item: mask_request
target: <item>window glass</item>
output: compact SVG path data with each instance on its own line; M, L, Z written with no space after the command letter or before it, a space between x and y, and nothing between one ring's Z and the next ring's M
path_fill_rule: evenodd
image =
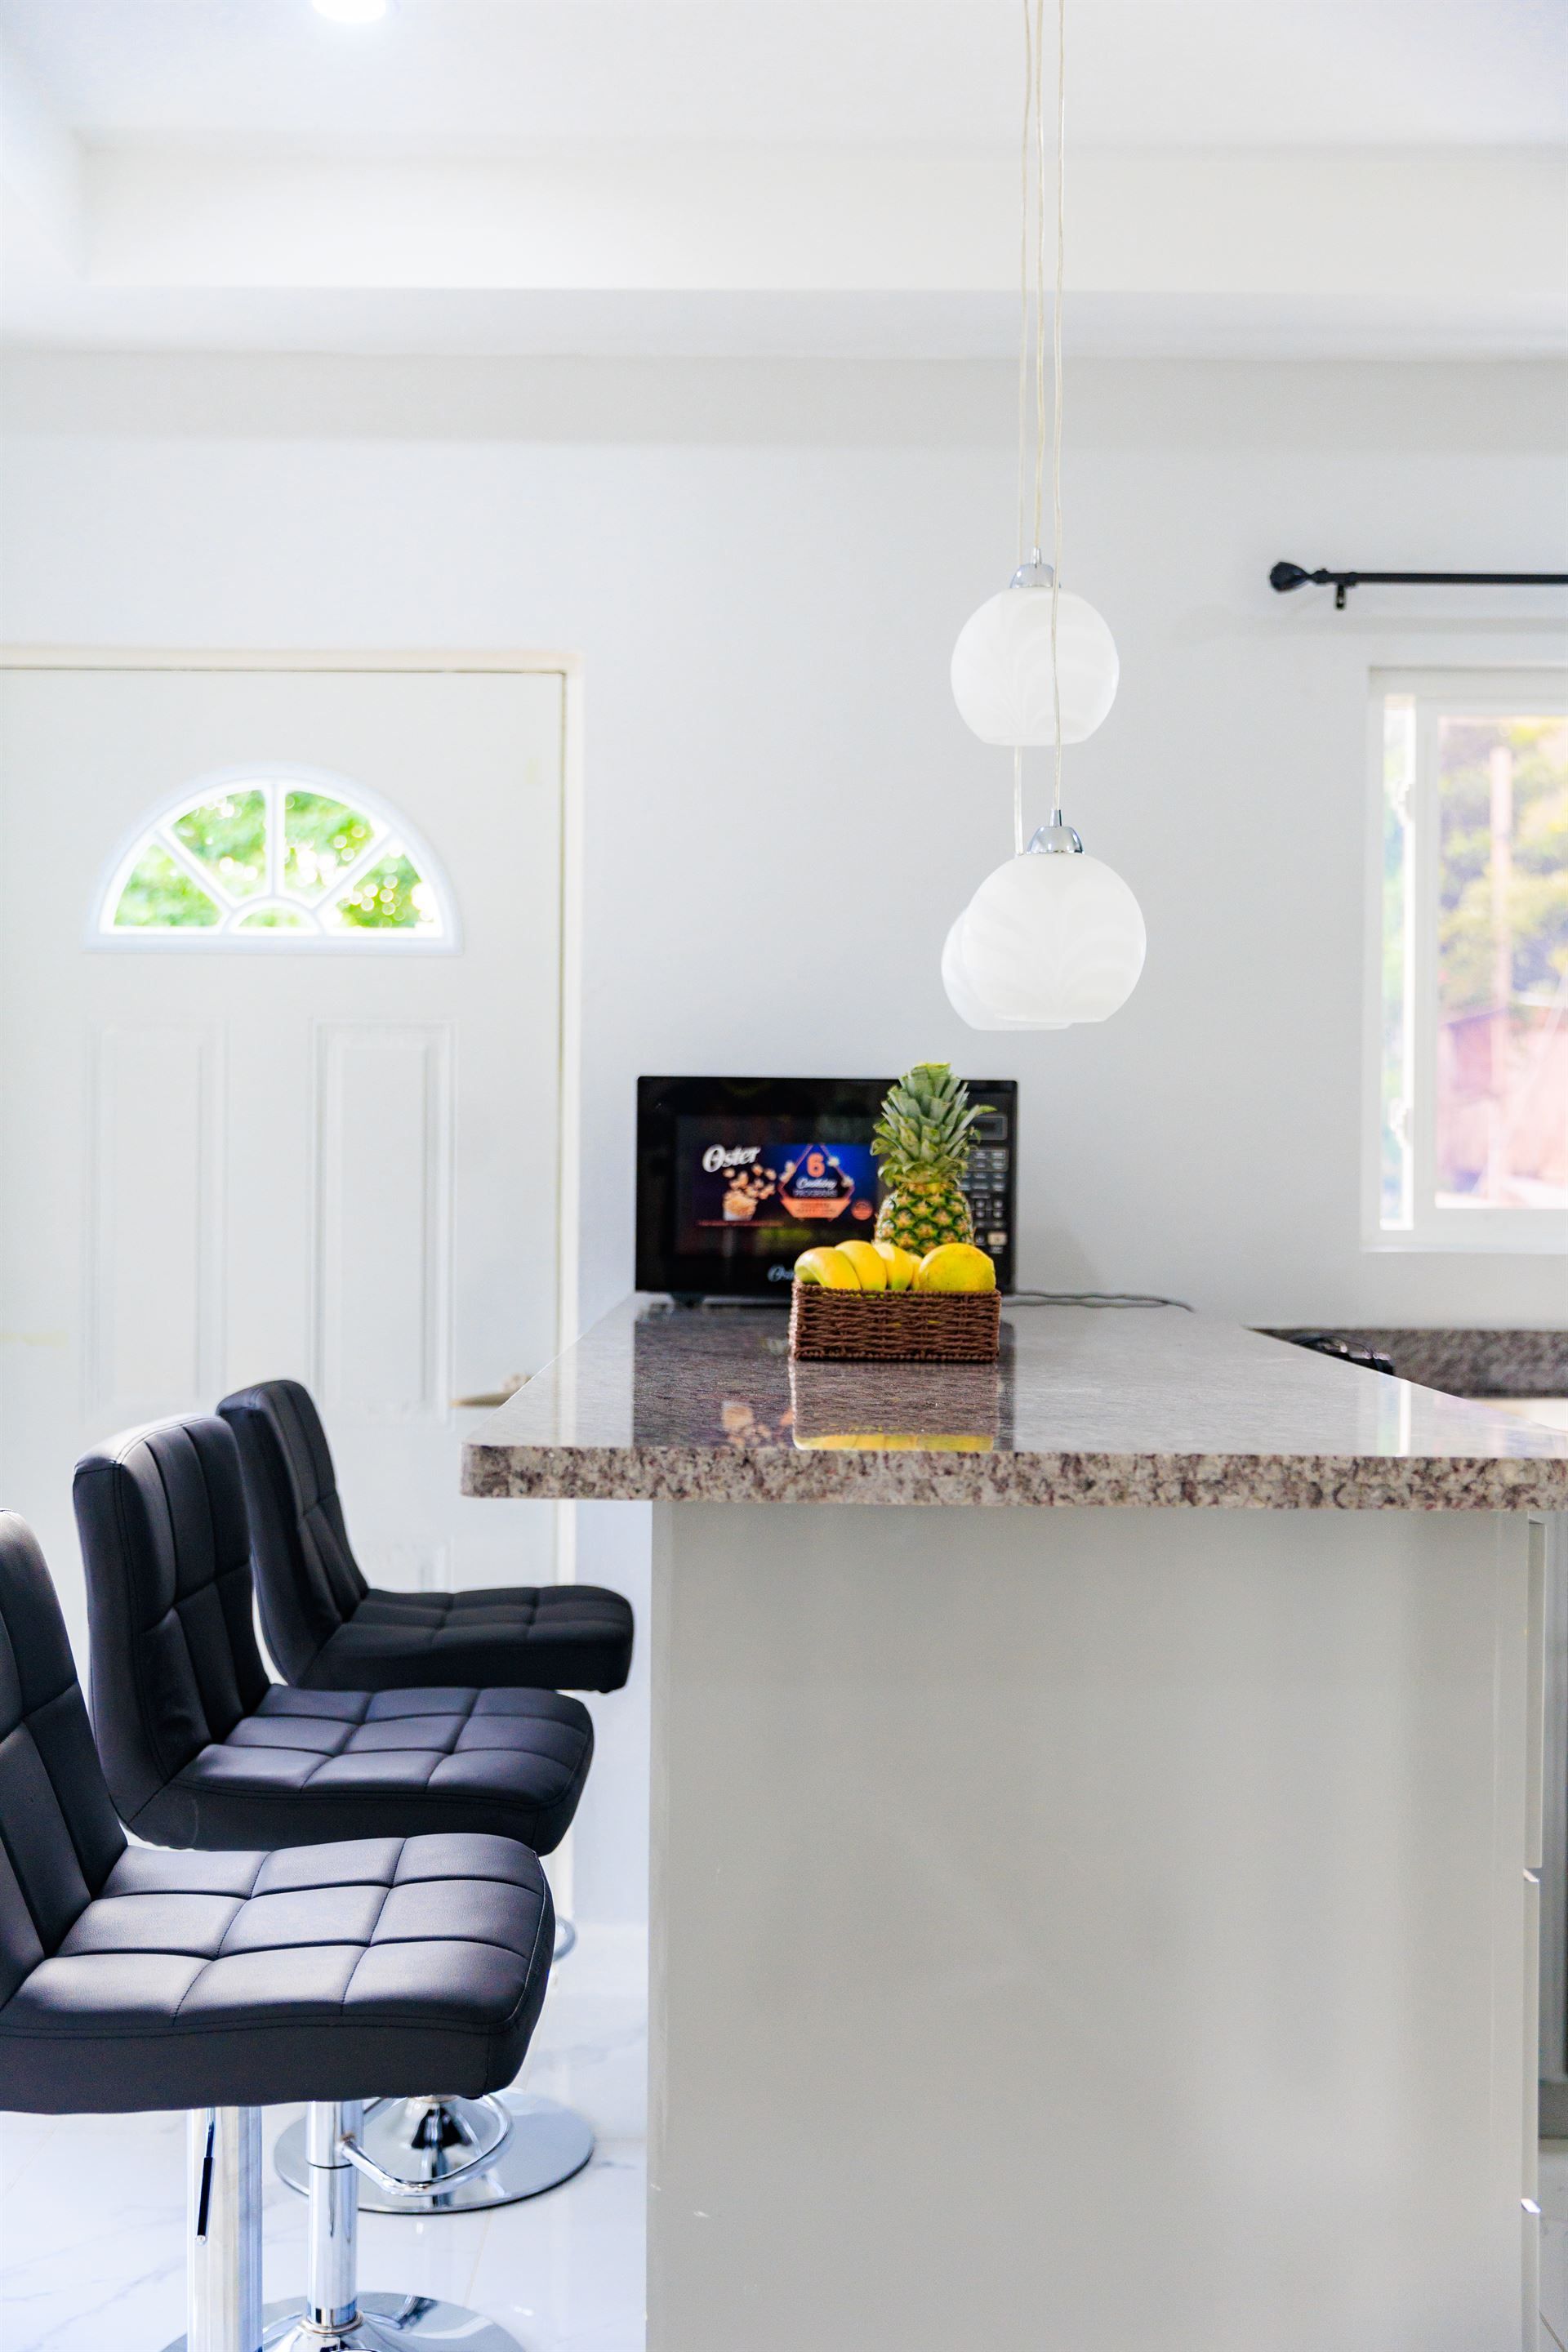
M344 868L353 866L373 842L376 829L371 819L340 801L313 792L289 791L285 797L283 882L291 896L312 899L324 892Z
M279 779L263 777L193 795L153 822L123 863L101 902L100 932L155 945L158 936L243 936L257 941L348 940L369 934L412 940L440 940L447 934L442 890L386 822L351 797Z
M310 931L312 928L308 918L297 908L268 905L246 911L237 920L234 927L237 931L277 930Z
M1391 1245L1543 1249L1568 1246L1568 680L1552 672L1416 672L1380 680L1377 866L1374 911L1378 1084L1368 1190L1378 1237Z
M120 894L114 919L118 929L172 929L215 926L221 920L221 909L216 901L163 846L154 843L142 849Z
M1436 1182L1439 1206L1568 1207L1568 723L1560 717L1452 717L1439 719L1437 757L1438 890Z
M1382 1076L1379 1178L1382 1222L1388 1226L1407 1225L1412 1209L1412 1132L1413 1085L1411 1021L1413 1008L1412 940L1407 918L1411 874L1411 813L1415 777L1415 704L1412 695L1391 695L1385 699L1384 719L1381 893Z
M265 887L267 818L265 796L259 790L222 794L184 813L170 827L174 839L233 898L248 896Z
M347 928L362 929L414 930L433 926L436 917L433 896L400 846L395 845L364 873L350 890L334 901L331 915Z

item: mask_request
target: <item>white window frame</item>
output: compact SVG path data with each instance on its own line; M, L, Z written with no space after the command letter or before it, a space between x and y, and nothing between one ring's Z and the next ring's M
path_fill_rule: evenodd
M1466 667L1372 671L1369 693L1363 1176L1363 1244L1369 1250L1559 1255L1568 1250L1568 1212L1490 1206L1443 1208L1436 1204L1436 927L1434 918L1437 891L1436 731L1439 716L1463 713L1479 716L1568 712L1568 667ZM1409 1108L1413 1181L1409 1224L1386 1226L1382 1213L1383 931L1385 703L1393 696L1409 696L1415 702L1415 753L1407 831L1405 972L1406 1061L1415 1097Z

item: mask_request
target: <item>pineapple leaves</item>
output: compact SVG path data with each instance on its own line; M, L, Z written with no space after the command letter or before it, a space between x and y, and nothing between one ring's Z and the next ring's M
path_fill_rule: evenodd
M953 1077L950 1064L917 1064L889 1089L873 1135L872 1150L884 1163L884 1178L892 1182L917 1173L951 1177L960 1171L968 1155L970 1132L983 1107L971 1106L965 1083Z

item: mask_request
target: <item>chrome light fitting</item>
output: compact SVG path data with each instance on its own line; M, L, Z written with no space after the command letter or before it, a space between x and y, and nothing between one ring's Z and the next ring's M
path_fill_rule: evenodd
M1043 96L1044 0L1023 0L1026 79L1021 181L1018 509L1020 561L1008 587L979 608L961 631L952 656L952 681L961 716L983 741L1014 749L1014 856L984 880L948 933L941 963L944 986L955 1011L974 1029L1055 1029L1109 1017L1130 995L1145 961L1146 934L1136 898L1112 869L1089 856L1061 812L1062 746L1085 740L1110 713L1120 677L1115 642L1099 612L1061 587L1062 319L1065 236L1066 0L1057 0L1057 250L1053 317L1053 548L1048 564L1041 548L1046 438L1045 352L1045 123ZM1023 793L1024 750L1047 746L1055 755L1052 816L1026 845ZM1032 537L1026 532L1031 259L1035 297L1033 365L1035 429Z

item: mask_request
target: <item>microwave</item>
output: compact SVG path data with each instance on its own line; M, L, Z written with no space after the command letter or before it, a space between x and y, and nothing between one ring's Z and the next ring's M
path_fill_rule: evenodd
M871 1149L873 1128L891 1079L646 1076L637 1079L636 1287L677 1297L788 1298L795 1257L806 1247L870 1234L884 1191ZM1017 1081L970 1078L970 1100L980 1108L963 1182L977 1240L996 1261L999 1288L1014 1288L1017 1110Z

